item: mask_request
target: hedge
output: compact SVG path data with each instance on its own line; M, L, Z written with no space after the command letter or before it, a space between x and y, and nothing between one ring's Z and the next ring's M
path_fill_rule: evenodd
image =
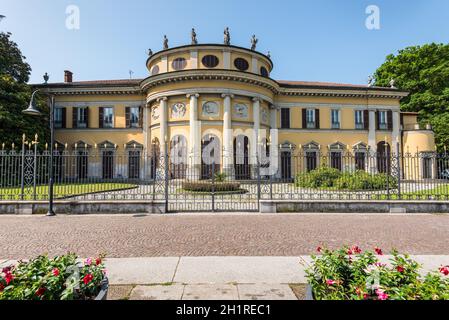
M183 182L182 187L185 191L198 192L230 192L241 191L239 183L235 182L216 182L213 184L209 181L197 181L193 182Z

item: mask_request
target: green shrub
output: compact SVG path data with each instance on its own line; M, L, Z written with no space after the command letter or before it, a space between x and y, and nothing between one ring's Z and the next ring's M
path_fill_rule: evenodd
M40 256L28 262L21 261L16 265L0 269L0 300L90 300L95 298L101 290L101 282L105 276L104 266L102 262L102 257L95 259L87 259L84 263L78 262L76 254L68 254L68 255L57 257L50 259L46 256Z
M321 256L312 256L312 264L306 268L306 277L316 300L444 300L449 299L449 266L441 267L436 271L429 273L422 278L419 271L421 266L407 255L400 255L397 251L392 251L392 257L388 265L380 262L378 258L383 252L377 247L374 252L370 251L362 252L359 247L355 246L351 248L347 247L333 251L326 249L318 248Z
M215 182L213 185L211 181L195 181L193 182L183 182L182 187L183 190L193 192L230 192L243 191L240 188L240 184L236 182Z
M214 175L214 178L217 183L218 182L225 182L225 181L227 177L226 173L220 172L219 172Z
M301 173L296 176L295 183L296 186L301 187L315 188L324 187L333 187L335 181L343 174L337 169L332 168L325 166L319 168L305 173Z
M343 173L337 169L326 167L322 167L306 173L301 173L296 176L295 183L296 187L313 188L334 188L340 190L381 190L386 189L388 184L389 188L392 189L397 188L398 184L397 179L394 177L383 173L371 174L361 170L353 172L347 172Z

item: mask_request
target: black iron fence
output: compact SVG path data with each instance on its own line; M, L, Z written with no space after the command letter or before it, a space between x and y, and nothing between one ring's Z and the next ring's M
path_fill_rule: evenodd
M324 200L449 200L449 158L448 154L424 153L404 154L338 151L303 150L297 151L280 149L276 155L267 154L262 157L251 156L246 153L226 158L222 155L204 160L201 155L193 156L185 152L161 153L159 147L149 150L133 147L118 150L116 146L106 146L102 148L84 147L70 150L60 146L54 152L53 168L55 177L54 194L56 199L89 200L133 200L156 200L165 202L169 211L247 211L258 210L259 199ZM0 201L48 200L48 188L50 153L46 150L39 150L36 144L22 146L21 150L0 150Z

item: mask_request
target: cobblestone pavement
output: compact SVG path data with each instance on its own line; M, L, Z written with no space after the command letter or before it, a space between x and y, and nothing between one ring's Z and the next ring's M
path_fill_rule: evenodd
M180 214L178 215L101 215L69 216L61 215L51 218L43 216L0 216L0 259L16 259L33 257L44 252L54 255L61 254L71 251L85 257L105 252L109 257L194 256L295 256L313 253L319 244L334 247L346 244L357 244L365 248L372 248L377 245L387 251L394 248L413 254L449 254L449 215L386 215L364 214L282 214L272 215L250 214Z

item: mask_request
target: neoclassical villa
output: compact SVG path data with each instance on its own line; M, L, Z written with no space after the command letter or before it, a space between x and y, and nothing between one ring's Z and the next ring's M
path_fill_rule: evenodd
M192 44L173 48L168 48L168 40L164 39L164 50L154 53L150 51L146 66L150 75L144 79L86 81L73 81L73 73L66 70L64 83L47 83L35 86L56 95L55 113L56 141L69 152L79 152L81 160L85 151L95 149L106 159L116 153L130 154L128 167L123 170L125 176L136 178L151 170L141 170L145 166L155 166L156 162L138 161L139 154L157 150L158 156L174 146L183 146L183 157L188 158L184 169L193 173L202 162L201 152L213 142L219 149L214 153L219 166L234 174L255 161L258 150L262 150L273 166L277 167L276 175L288 178L294 175L295 168L288 160L298 154L304 155L304 170L311 170L319 166L319 154L328 153L328 165L344 170L341 159L344 154L352 154L354 159L353 168L364 170L381 170L376 162L368 163L365 156L369 152L382 154L407 153L430 154L436 152L432 129L419 127L416 113L400 112L400 101L409 94L394 87L394 81L387 87L317 82L274 80L270 75L274 67L271 57L257 51L254 37L250 49L231 45L229 35L225 33L225 44L197 44L196 35L192 35ZM423 157L417 175L430 179L435 173L434 164ZM99 160L108 170L98 173L111 177L115 175L112 160ZM94 175L85 159L80 162L86 169L78 169L78 175L85 176ZM237 150L243 150L244 161L238 161Z

